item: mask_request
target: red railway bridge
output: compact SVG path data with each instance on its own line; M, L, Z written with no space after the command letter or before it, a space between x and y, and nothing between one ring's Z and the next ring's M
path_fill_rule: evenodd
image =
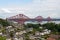
M45 18L41 17L43 16L38 16L34 18L30 18L26 16L23 14L20 14L7 18L8 19L6 20L15 21L21 24L24 24L24 22L29 21L35 21L39 22L46 21L60 21L60 19L53 19L49 17Z

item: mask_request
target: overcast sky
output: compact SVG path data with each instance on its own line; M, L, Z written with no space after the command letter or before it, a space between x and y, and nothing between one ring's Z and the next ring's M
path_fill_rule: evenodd
M39 16L48 17L49 16L53 18L60 18L60 0L0 0L0 18L7 18L14 15L19 14L23 14L28 16L29 17L35 17L41 15Z

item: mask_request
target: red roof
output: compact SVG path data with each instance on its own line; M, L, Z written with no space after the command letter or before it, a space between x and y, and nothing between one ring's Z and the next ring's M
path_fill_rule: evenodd
M57 40L54 38L49 37L49 38L46 39L48 40Z

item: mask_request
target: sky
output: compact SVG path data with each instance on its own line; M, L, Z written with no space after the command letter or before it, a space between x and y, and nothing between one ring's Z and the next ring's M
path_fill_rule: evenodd
M33 18L37 16L41 16L45 18L49 16L49 17L54 18L60 18L60 0L0 0L0 18L6 18L19 14L23 14L31 18Z

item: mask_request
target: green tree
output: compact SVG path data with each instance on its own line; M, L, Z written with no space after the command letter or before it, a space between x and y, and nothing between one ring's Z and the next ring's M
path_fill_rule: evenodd
M43 24L44 28L54 31L55 29L55 23L45 23L47 24Z
M54 34L56 34L60 33L59 29L60 31L60 24L50 23L45 23L47 24L43 24L44 28L51 30Z
M10 24L6 21L8 20L0 19L0 24L4 26L9 26Z
M28 23L28 24L24 26L27 28L31 28L32 27L36 29L36 28L40 28L38 27L42 25L40 24L34 24Z
M11 40L13 40L13 35L14 37L13 32L14 31L11 31L10 34Z

